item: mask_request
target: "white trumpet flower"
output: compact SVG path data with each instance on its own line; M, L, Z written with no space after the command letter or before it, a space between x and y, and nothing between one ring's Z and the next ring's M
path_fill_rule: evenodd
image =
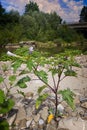
M7 53L8 56L19 57L21 57L9 51Z

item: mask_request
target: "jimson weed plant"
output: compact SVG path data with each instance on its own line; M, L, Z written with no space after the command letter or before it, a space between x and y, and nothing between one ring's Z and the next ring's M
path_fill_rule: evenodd
M49 99L49 97L53 92L55 101L54 104L54 112L52 118L53 120L53 117L56 121L58 120L56 120L59 115L58 107L59 103L58 97L59 93L60 95L61 93L63 98L74 111L75 107L73 100L74 99L73 95L74 96L73 92L68 89L59 91L61 81L67 77L68 76L76 76L76 72L73 70L73 66L78 67L80 67L71 54L71 52L67 53L67 52L56 55L54 57L50 57L48 58L44 56L43 57L41 53L35 51L30 55L28 55L28 52L26 57L26 53L25 50L24 50L25 53L22 53L24 55L14 57L13 59L12 66L14 69L14 74L21 65L22 64L26 64L26 70L22 70L20 73L20 75L27 74L27 75L20 79L19 80L16 84L16 86L20 86L18 87L23 88L29 87L26 84L26 82L28 82L32 80L30 76L29 75L31 72L35 74L39 80L41 80L44 84L43 86L39 87L38 91L38 98L36 100L36 109L40 109L39 108L43 102L47 99ZM52 93L48 93L44 92L44 88L45 90L46 88L52 91L50 92ZM52 82L50 85L49 79L49 74L51 75L53 84ZM22 93L21 91L20 93Z

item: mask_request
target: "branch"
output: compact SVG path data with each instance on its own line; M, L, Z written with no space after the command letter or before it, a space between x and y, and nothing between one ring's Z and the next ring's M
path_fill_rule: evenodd
M34 70L33 70L35 75L45 84L55 93L55 90L46 82L39 76L36 74L35 73L36 70L38 73L37 68L34 67L36 66L33 66Z
M54 76L52 75L53 80L55 89L56 89L56 84Z

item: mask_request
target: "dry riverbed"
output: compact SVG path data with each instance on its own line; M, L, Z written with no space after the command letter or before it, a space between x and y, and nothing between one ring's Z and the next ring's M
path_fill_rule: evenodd
M76 111L74 112L68 107L64 101L61 101L61 103L64 107L65 111L67 112L67 116L60 121L58 129L55 127L55 123L54 119L50 124L47 124L48 111L50 103L48 100L48 102L46 101L42 108L37 112L36 110L35 112L35 100L37 96L37 91L39 87L43 85L43 83L39 80L37 78L33 73L29 74L29 75L32 79L32 81L26 83L28 87L24 89L21 89L17 87L13 87L10 92L13 96L14 101L15 99L15 105L14 109L15 111L12 117L8 116L8 120L10 127L11 125L11 130L83 130L87 130L87 101L86 101L82 103L79 101L83 98L87 98L87 55L82 55L77 57L76 58L77 62L83 67L79 68L73 68L75 69L77 73L77 77L66 77L60 84L60 89L64 89L69 88L74 91L75 95L76 93L75 102L74 100L76 107L77 105ZM2 75L6 78L4 83L0 84L0 88L4 90L6 92L6 84L9 88L10 86L8 76L13 74L13 70L9 61L5 62L0 62L0 75ZM17 80L21 77L18 76L20 72L20 71L26 68L26 65L23 64L18 70L16 74L17 75ZM22 96L16 92L17 88L18 90L22 90L26 95L26 100L23 99L23 96ZM4 72L2 68L3 64L6 64L8 67L8 71L6 71ZM49 82L52 86L52 78L49 72ZM12 126L13 122L16 126L13 128ZM16 81L14 84L17 82L18 81Z

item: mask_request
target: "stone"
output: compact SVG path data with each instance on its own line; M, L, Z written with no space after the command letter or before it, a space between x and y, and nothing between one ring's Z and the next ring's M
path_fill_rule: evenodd
M39 119L38 125L41 130L44 126L45 124L45 123L43 119Z
M44 107L43 110L40 111L41 118L45 121L47 120L48 114L48 107Z
M14 115L7 119L7 120L9 124L10 127L14 122L16 118L17 114L15 113Z
M72 116L72 109L70 107L66 107L65 109L65 113L66 112L68 116Z
M26 119L26 113L24 107L19 107L18 110L17 117L15 123L15 124L19 124L19 123L21 120Z
M48 123L46 130L57 130L57 128L49 124Z
M32 107L28 107L26 110L26 114L27 118L33 117L32 116L32 110L33 112Z
M54 127L58 126L57 125L57 122L55 120L51 120L50 124Z
M81 108L82 107L86 109L87 109L87 102L85 102L81 104Z
M63 113L64 112L64 108L60 103L57 107L58 111L60 112L58 113Z
M74 98L74 102L76 106L80 104L80 101L79 96L77 96Z
M80 118L70 118L66 119L62 119L59 123L59 128L65 128L71 130L86 130L85 127L86 122Z
M33 118L35 122L38 122L40 117L40 114L37 114L36 116L35 114Z
M33 98L34 94L35 93L30 92L26 92L28 93L25 93L25 97L29 99Z
M24 120L21 120L19 124L19 128L20 130L24 130L26 127L26 119L22 119Z
M33 119L31 117L30 120L26 121L26 124L27 128L30 127L31 124Z

